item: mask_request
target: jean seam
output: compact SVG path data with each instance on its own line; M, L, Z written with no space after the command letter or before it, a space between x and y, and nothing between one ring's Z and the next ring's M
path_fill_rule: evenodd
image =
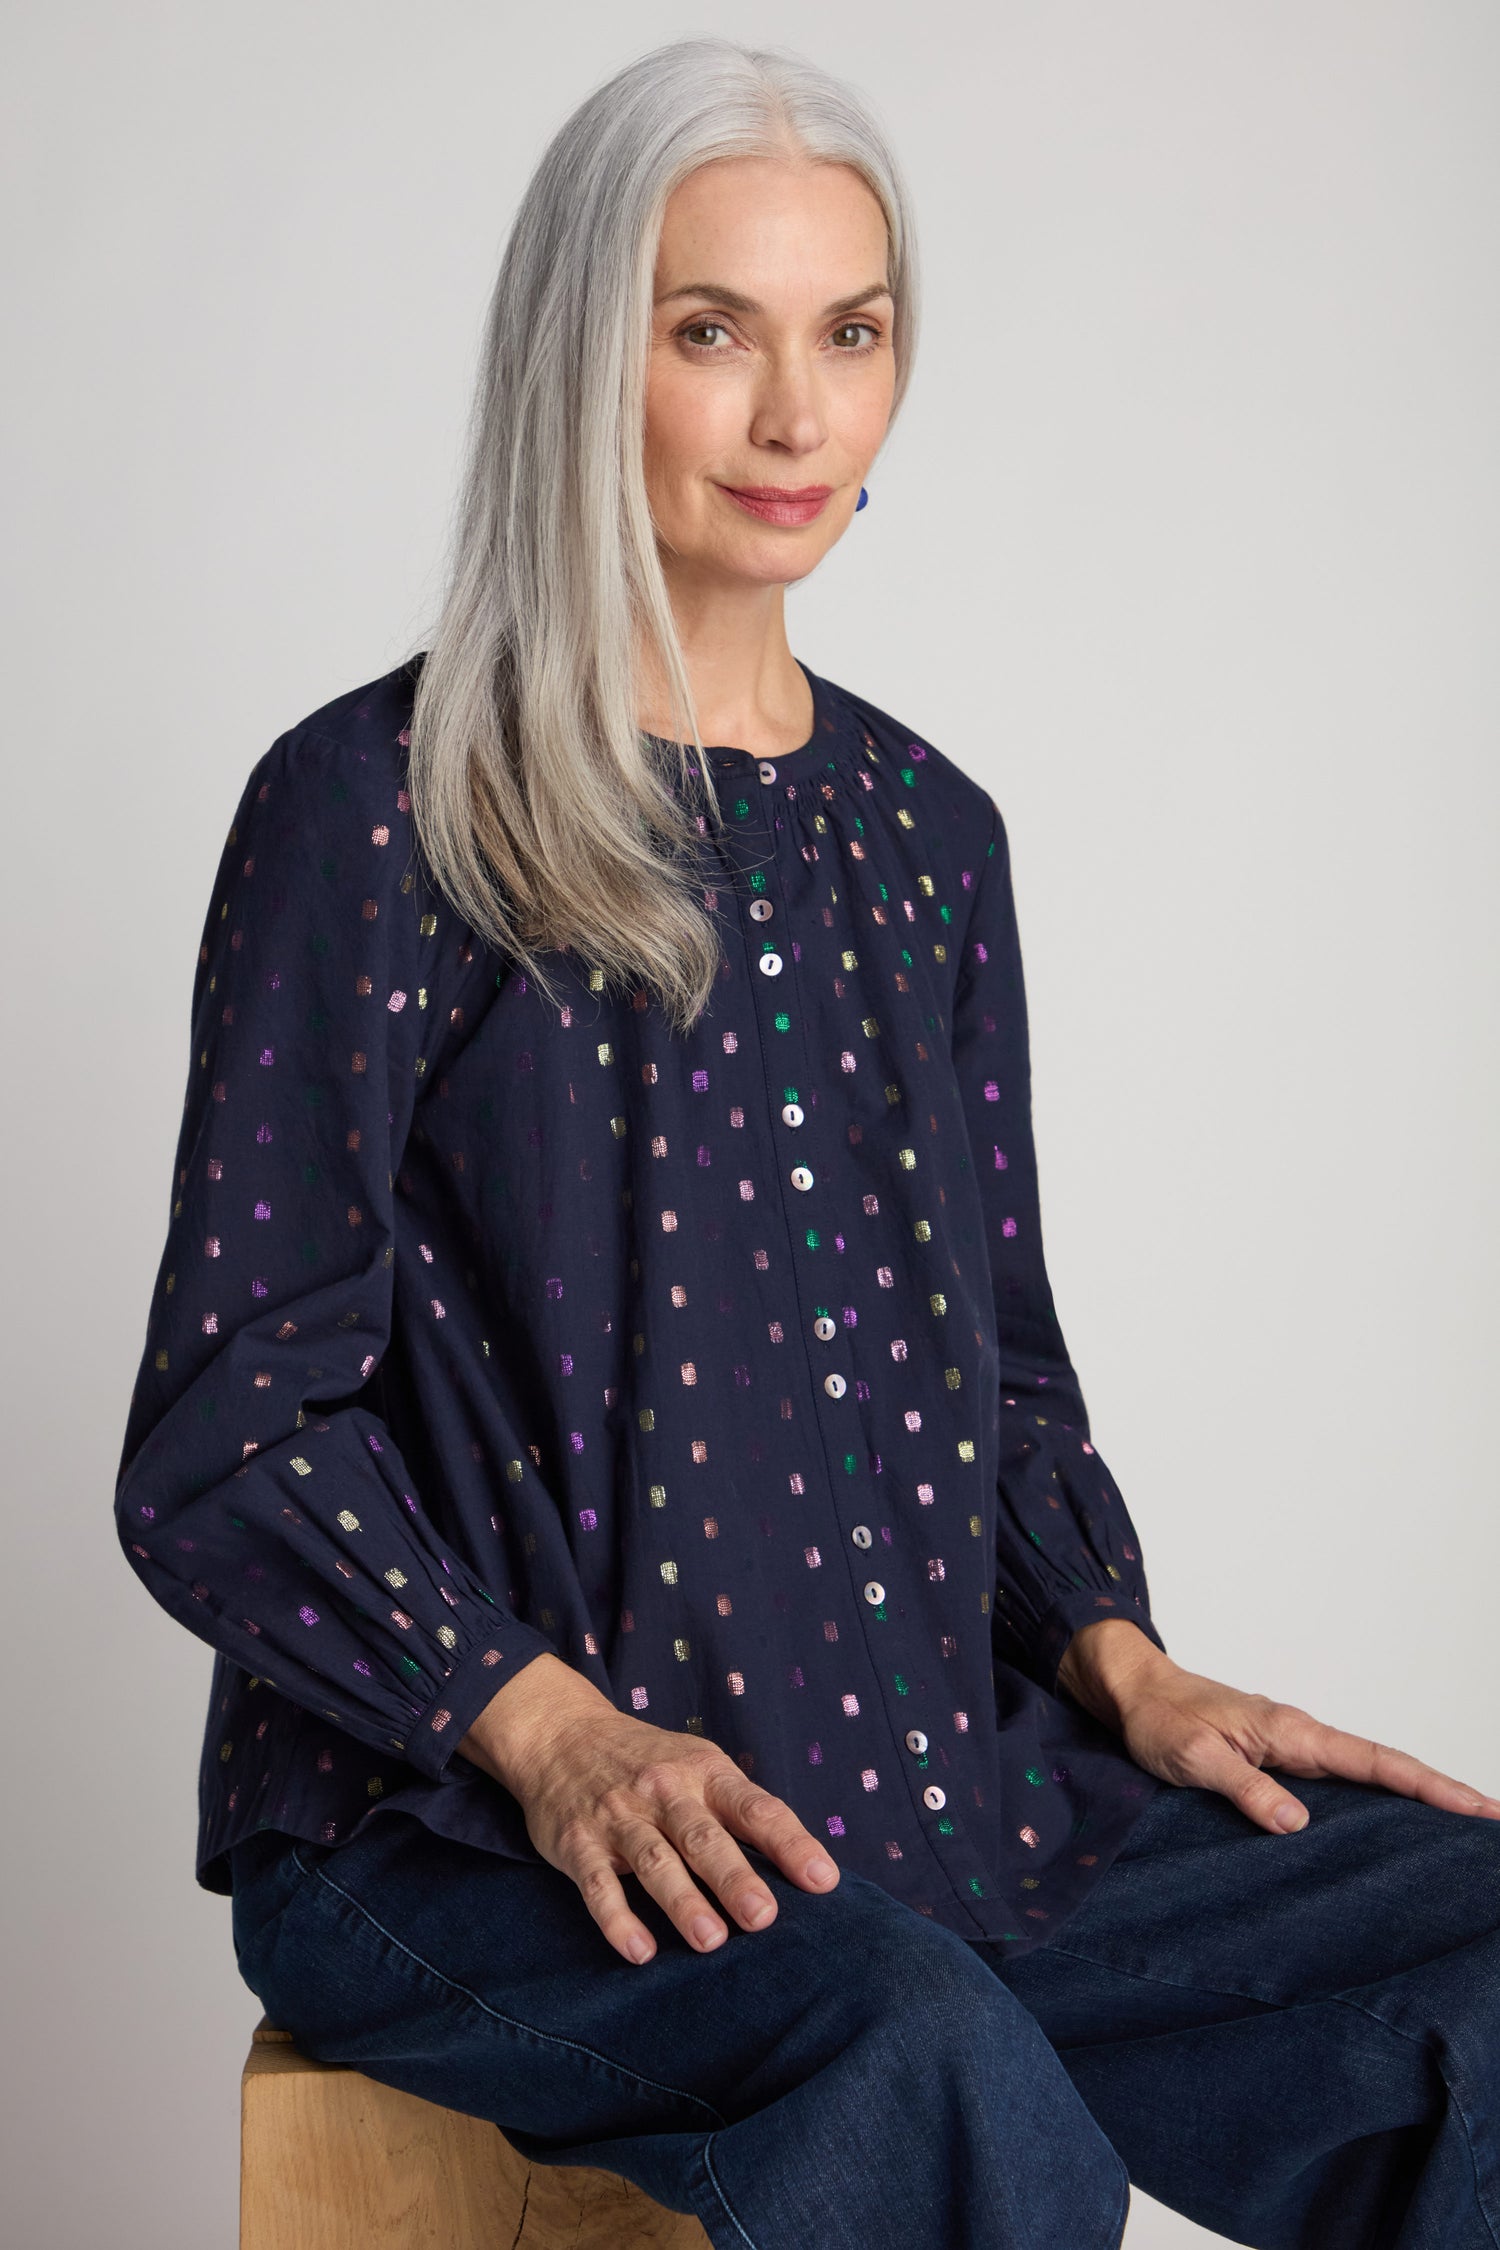
M758 2250L754 2240L746 2231L729 2201L727 2194L714 2169L711 2151L716 2134L710 2134L704 2144L702 2155L706 2174L716 2196L730 2223L749 2250Z
M415 1951L378 1920L359 1900L330 1878L321 1866L309 1871L350 1906L410 1960L495 2021L520 2030L547 2045L568 2050L602 2064L641 2091L666 2094L707 2114L719 2128L728 2122L715 2107L683 2089L647 2078L582 2042L541 2030L497 2009ZM298 1866L309 1872L298 1857Z
M1065 1955L1095 1969L1100 1969L1135 1981L1168 1986L1172 1989L1246 2001L1273 2009L1293 2007L1304 2003L1285 1999L1266 1999L1257 1993L1243 1990L1237 1986L1224 1986L1123 1967L1108 1959L1053 1940L1044 1944L1041 1951ZM1310 1999L1333 1998L1329 1995L1310 1995Z
M1483 2220L1492 2242L1500 2243L1495 2224L1487 2205L1475 2152L1473 2132L1468 2114L1438 2054L1427 2048L1426 2042L1402 2027L1392 2023L1368 2006L1343 1994L1334 1994L1330 1999L1377 2024L1384 2030L1432 2053L1447 2093L1462 2123L1474 2178L1475 2206Z
M1136 1981L1166 1985L1173 1989L1244 2000L1276 2010L1289 2010L1300 2006L1337 2005L1348 2008L1411 2043L1424 2047L1425 2043L1350 1995L1357 1987L1290 2000L1263 2002L1258 1995L1235 1988L1204 1984L1124 1968L1074 1947L1052 1944L1047 1949ZM1447 2093L1463 2126L1475 2182L1475 2204L1491 2238L1500 2250L1500 2236L1484 2198L1470 2119L1438 2057L1434 2056Z

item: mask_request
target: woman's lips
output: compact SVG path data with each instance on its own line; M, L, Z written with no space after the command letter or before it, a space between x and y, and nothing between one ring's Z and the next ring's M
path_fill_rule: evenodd
M721 490L748 512L767 522L785 525L807 524L817 516L830 496L832 488L818 486L792 489L772 487L736 488L721 485Z

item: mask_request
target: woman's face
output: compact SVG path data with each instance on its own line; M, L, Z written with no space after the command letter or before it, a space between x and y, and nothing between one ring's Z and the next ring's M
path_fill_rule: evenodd
M652 334L647 380L644 464L649 501L665 568L673 581L785 584L808 575L845 530L888 424L894 384L887 236L880 205L859 176L846 166L767 158L737 158L706 163L679 185L667 202L656 261Z

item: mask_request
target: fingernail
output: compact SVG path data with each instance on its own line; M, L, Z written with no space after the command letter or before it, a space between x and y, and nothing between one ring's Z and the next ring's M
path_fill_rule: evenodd
M638 1963L644 1962L649 1956L652 1950L650 1941L639 1932L627 1939L627 1951L631 1959Z
M807 1863L805 1872L809 1880L824 1884L836 1878L837 1868L827 1858L813 1858Z
M756 1927L763 1923L772 1911L772 1902L766 1899L757 1897L747 1901L743 1911L743 1919L749 1926Z
M1274 1817L1278 1828L1284 1832L1299 1830L1305 1826L1309 1817L1305 1809L1288 1801L1284 1801L1277 1807Z
M705 1948L709 1948L718 1943L723 1933L720 1925L704 1914L694 1917L691 1927L694 1939Z

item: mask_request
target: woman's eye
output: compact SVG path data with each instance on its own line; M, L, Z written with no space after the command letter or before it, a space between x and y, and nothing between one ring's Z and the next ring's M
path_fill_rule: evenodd
M693 349L712 349L713 346L692 341L710 332L726 336L728 332L723 324L711 320L692 324L679 332L680 338L685 341L693 342Z
M862 346L856 343L841 344L839 348L845 350L871 350L879 341L880 332L872 324L857 322L842 323L833 333L835 341L841 338L856 338L862 333L872 337L872 344Z

